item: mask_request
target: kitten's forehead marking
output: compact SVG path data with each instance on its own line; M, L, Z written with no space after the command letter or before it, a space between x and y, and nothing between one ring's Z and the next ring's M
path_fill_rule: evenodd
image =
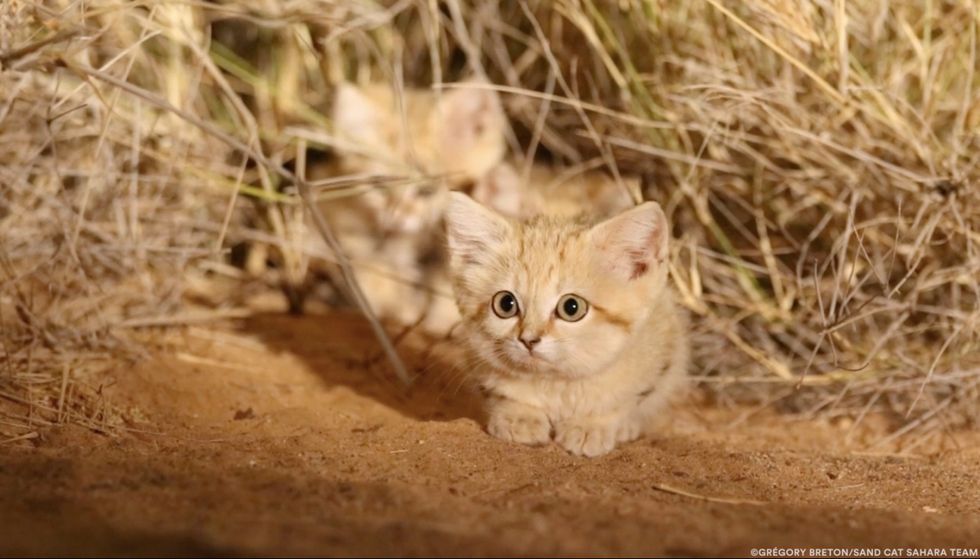
M564 250L559 251L556 255L554 247L564 247L565 241L558 231L545 231L552 234L539 236L526 234L521 236L518 245L518 255L516 261L518 268L519 283L526 299L535 303L540 304L557 290L560 278L560 272L564 266L563 258Z
M519 290L524 301L524 308L518 324L518 333L529 331L539 336L547 336L553 333L557 323L554 307L559 297L570 288L569 281L570 272L579 268L582 264L568 261L568 253L576 254L570 247L577 242L581 231L576 227L563 223L541 219L531 221L519 229L516 246L515 288Z
M580 224L556 223L546 230L535 240L538 246L536 252L541 257L543 271L550 280L550 287L555 290L577 287L574 279L587 263L580 260L584 257L581 244L585 230ZM553 293L558 296L563 293Z
M627 331L629 331L632 324L630 320L611 311L599 305L596 305L594 302L590 304L590 308L594 311L601 315L604 320L612 325Z

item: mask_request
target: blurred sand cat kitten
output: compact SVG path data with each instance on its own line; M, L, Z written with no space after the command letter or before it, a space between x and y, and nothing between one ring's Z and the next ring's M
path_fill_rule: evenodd
M462 320L461 338L483 365L478 381L487 397L488 431L496 437L525 444L544 444L553 439L573 454L595 456L607 453L619 443L637 438L683 383L688 360L686 320L667 285L668 225L660 206L650 201L594 225L585 219L540 216L523 222L505 218L460 193L453 193L446 217L452 280Z
M377 315L409 325L428 314L427 323L440 333L458 319L448 283L437 271L446 266L442 261L442 218L451 188L482 176L502 159L505 150L504 133L506 121L496 93L485 88L463 87L439 92L409 89L398 95L386 84L372 84L361 87L344 83L337 88L333 109L340 173L419 178L404 185L373 187L356 196L320 204L322 210L336 227L342 245L356 264L357 278ZM424 177L442 176L428 180Z
M372 213L372 224L383 232L415 233L429 230L441 220L449 187L478 179L499 163L505 152L504 132L506 121L496 93L487 89L464 87L438 92L427 90L407 89L397 96L387 84L372 84L361 87L346 83L338 85L333 110L333 117L342 173L406 176L445 175L445 180L421 181L411 185L370 189L357 200Z
M518 219L526 219L539 215L563 216L570 217L586 212L598 217L614 215L633 206L633 196L639 197L641 189L640 180L635 177L623 177L621 185L611 176L595 170L558 169L547 165L535 163L531 166L527 175L523 175L516 164L506 161L497 165L475 182L471 194L474 199L496 210L506 216Z

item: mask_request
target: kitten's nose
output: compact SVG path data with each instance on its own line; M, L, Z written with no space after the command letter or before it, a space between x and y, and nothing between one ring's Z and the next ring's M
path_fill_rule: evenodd
M541 340L540 336L536 336L528 334L521 334L519 337L520 342L529 350L527 351L532 351L534 346L538 344Z

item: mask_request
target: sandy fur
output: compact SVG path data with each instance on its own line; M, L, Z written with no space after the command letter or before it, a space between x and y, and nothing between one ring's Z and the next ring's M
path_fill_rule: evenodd
M488 431L495 436L525 444L543 444L553 440L574 454L598 456L644 433L684 381L688 361L687 326L683 313L677 307L667 283L666 254L669 231L663 213L655 203L647 203L595 225L583 218L544 216L521 222L507 219L461 194L454 194L447 216L452 278L463 322L461 337L481 364L476 374L487 399ZM590 303L590 311L579 322L566 322L557 317L554 308L561 295L576 293ZM492 296L503 289L515 294L521 307L520 315L503 320L490 309ZM530 352L518 341L529 334L542 340Z

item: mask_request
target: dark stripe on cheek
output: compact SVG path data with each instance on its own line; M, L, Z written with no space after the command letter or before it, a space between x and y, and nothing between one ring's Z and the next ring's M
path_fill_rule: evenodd
M596 311L597 315L610 324L628 331L632 325L631 321L608 310L600 306L591 303L592 310Z

